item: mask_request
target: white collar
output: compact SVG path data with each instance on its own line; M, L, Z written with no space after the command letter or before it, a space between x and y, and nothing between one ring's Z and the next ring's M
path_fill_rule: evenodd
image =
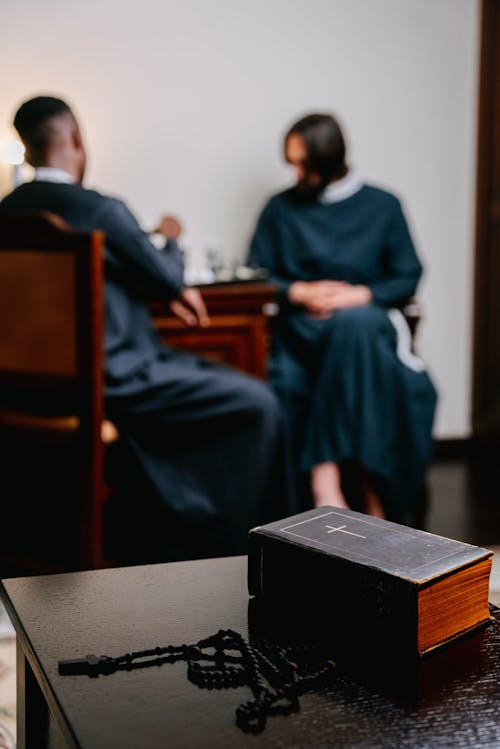
M329 184L322 192L318 199L320 203L329 204L339 202L348 198L355 194L362 188L363 184L355 172L348 172L345 176Z
M76 181L73 176L64 170L52 167L36 167L34 175L34 181L43 181L57 183L65 183L70 184Z

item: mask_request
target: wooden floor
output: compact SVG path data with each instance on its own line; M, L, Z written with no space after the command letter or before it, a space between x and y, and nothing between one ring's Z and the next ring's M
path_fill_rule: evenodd
M429 504L426 521L426 531L482 546L500 546L500 449L497 456L492 452L461 460L453 459L435 461L428 474Z

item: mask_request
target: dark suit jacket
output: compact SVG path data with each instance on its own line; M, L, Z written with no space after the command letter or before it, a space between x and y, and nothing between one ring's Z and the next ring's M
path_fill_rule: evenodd
M106 382L111 385L125 382L155 358L163 347L153 328L145 302L154 299L169 299L177 297L183 286L183 259L176 242L169 241L161 252L152 245L147 235L142 231L133 215L122 201L84 188L80 185L37 181L21 185L0 202L0 216L29 214L41 211L48 211L59 215L75 228L83 231L102 230L106 237L105 268L105 332Z

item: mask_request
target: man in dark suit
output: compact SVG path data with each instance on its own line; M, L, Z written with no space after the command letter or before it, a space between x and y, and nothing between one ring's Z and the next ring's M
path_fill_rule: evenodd
M75 115L63 100L44 96L25 101L15 116L14 124L26 148L26 159L35 169L34 181L20 185L0 203L0 216L48 211L60 215L77 230L102 230L106 237L105 268L105 386L107 415L117 424L128 459L120 464L120 473L134 489L136 503L147 496L161 506L165 521L165 558L179 558L245 553L247 532L251 526L294 512L284 429L279 406L266 384L236 371L169 348L162 344L154 331L146 304L147 300L169 299L172 311L189 325L208 326L209 321L199 290L183 286L183 257L177 245L178 223L166 217L157 229L166 236L165 249L158 251L122 201L82 187L87 156Z

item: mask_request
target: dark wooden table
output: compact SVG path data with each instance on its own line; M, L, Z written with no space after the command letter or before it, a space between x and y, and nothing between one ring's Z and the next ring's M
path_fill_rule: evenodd
M210 316L211 324L208 328L188 328L171 314L168 303L156 302L149 305L154 324L162 340L169 345L236 367L248 373L263 379L267 377L267 365L269 338L269 321L277 312L275 301L277 288L269 282L259 282L212 284L200 288Z
M300 697L301 710L295 714L270 718L264 732L257 736L243 734L233 721L236 707L251 696L246 687L222 691L205 691L188 682L185 662L97 677L58 675L58 661L93 653L115 655L156 645L191 643L228 627L248 636L248 602L246 587L246 557L228 558L3 580L0 589L3 600L16 629L18 644L18 748L73 747L84 749L183 749L242 747L376 749L420 749L500 747L500 611L492 609L496 621L429 660L410 690L374 685L371 681L340 672L325 689Z

